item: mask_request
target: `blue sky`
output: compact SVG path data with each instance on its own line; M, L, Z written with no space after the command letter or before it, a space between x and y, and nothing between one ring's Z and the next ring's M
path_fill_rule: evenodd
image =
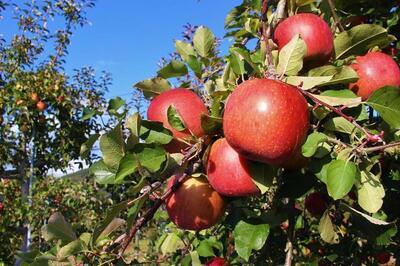
M189 22L194 25L204 25L210 28L218 38L224 35L224 19L229 10L242 2L237 0L230 1L214 0L149 0L145 1L133 0L121 0L117 1L99 0L94 8L89 11L88 16L91 24L77 30L74 34L65 66L67 71L84 66L93 66L97 71L105 70L112 73L113 83L107 96L111 97L119 95L123 98L128 98L133 84L141 80L155 75L157 68L157 63L161 57L166 56L174 50L174 39L179 39L183 30L183 25Z

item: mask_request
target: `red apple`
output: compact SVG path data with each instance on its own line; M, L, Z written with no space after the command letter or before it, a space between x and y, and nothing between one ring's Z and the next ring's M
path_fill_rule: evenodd
M208 111L205 105L199 96L190 90L182 88L168 90L162 93L153 99L150 104L147 113L148 120L158 121L163 123L164 127L172 131L174 139L165 147L168 152L179 152L188 146L183 142L179 140L181 139L190 141L192 134L197 137L201 137L206 135L201 126L201 114L208 114ZM181 117L186 127L186 129L182 131L178 131L171 126L168 121L167 111L169 106L173 106Z
M283 164L300 149L306 137L309 126L309 113L306 100L296 88L292 86L277 80L265 79L252 79L244 82L238 86L229 97L226 104L223 120L223 127L226 138L228 142L240 155L252 160L263 162L278 166Z
M214 190L204 177L189 177L166 201L166 208L169 216L172 222L182 229L199 231L211 227L217 223L224 214L225 206L225 202L222 196ZM169 180L167 188L170 188L174 183L177 177L175 176Z
M40 99L39 95L35 92L34 91L31 95L31 100L36 103L39 101L40 101Z
M333 34L328 24L323 19L316 15L309 13L302 13L287 18L278 24L274 34L274 38L280 50L298 33L305 42L307 46L307 52L304 61L313 61L314 65L322 65L327 62L328 62L331 57L333 50Z
M212 146L209 155L206 169L209 181L212 187L219 193L225 196L233 197L248 196L256 195L261 193L253 181L250 172L249 161L238 154L228 143L225 138L223 138L216 141Z
M215 257L211 259L205 263L205 266L229 266L228 262L226 261L222 258L218 257Z
M380 52L370 52L365 55L356 57L355 62L351 66L357 73L359 77L358 82L350 84L350 88L359 96L364 100L368 99L369 96L376 90L382 87L387 86L400 86L400 69L396 62L388 55L384 53Z
M42 101L40 101L36 103L36 108L40 111L42 112L43 111L46 109L46 103Z
M385 251L382 251L378 253L375 257L378 263L381 264L385 264L389 262L391 257L390 253L389 253Z
M320 216L324 213L327 208L327 205L326 200L324 196L318 192L313 192L306 197L305 202L305 207L309 213L313 216Z
M301 152L301 146L299 150L298 150L290 157L283 163L280 166L288 170L294 170L299 169L306 166L308 164L309 160L309 159L303 156Z

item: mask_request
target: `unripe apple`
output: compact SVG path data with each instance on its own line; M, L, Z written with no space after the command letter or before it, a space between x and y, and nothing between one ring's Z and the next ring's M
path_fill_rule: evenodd
M224 214L225 206L225 202L222 196L214 190L204 177L190 177L189 179L185 180L177 190L171 194L171 195L166 201L166 208L171 221L181 229L199 231L211 227L217 223ZM169 181L167 187L170 188L174 183L177 177L173 176Z
M208 179L212 187L219 193L225 196L234 197L258 195L260 191L253 181L250 172L250 162L238 154L228 143L225 138L223 138L218 140L212 145L207 162L207 173Z
M191 140L192 134L197 137L201 137L206 135L201 126L201 114L208 114L208 110L200 97L190 90L182 88L167 90L153 99L150 104L147 113L148 120L158 121L163 123L164 127L172 131L174 139L166 146L166 150L171 153L178 152L187 147L185 143L179 140L180 139ZM169 106L173 106L181 117L186 127L186 129L182 131L178 131L171 126L168 121L167 111Z
M305 202L305 207L309 213L313 216L320 216L324 213L327 208L327 205L326 200L324 196L318 192L313 192L306 197Z
M42 101L40 101L36 103L36 108L37 106L38 111L42 112L43 111L46 109L46 103Z
M211 259L205 263L205 266L229 266L228 262L226 261L222 258L218 257L215 257Z
M223 127L226 138L228 142L240 155L252 160L271 164L277 166L284 164L289 158L299 151L306 137L309 126L309 113L306 100L296 88L292 86L277 80L265 79L253 79L244 82L238 86L229 97L226 104L223 120Z
M350 84L350 88L359 96L364 100L368 99L369 96L376 90L382 87L387 86L393 86L400 87L400 69L396 62L388 55L384 53L380 52L370 52L365 55L356 57L355 62L351 66L357 73L359 77L358 82Z
M389 262L391 257L390 253L389 253L385 251L382 251L378 253L375 257L378 263L381 264L385 264Z
M306 44L307 48L307 53L303 60L311 62L313 66L322 65L329 61L333 52L333 34L328 24L323 19L316 15L309 13L302 13L289 17L278 24L274 33L274 38L280 51L295 35L299 34Z
M36 103L39 101L40 101L40 99L39 95L35 92L34 91L31 95L31 100Z

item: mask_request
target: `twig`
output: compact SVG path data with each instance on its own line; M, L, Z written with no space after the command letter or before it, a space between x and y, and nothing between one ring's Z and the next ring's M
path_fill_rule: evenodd
M343 26L340 21L340 19L337 14L335 8L336 10L333 0L327 0L329 6L332 14L333 20L334 18L335 26L337 26L338 27L340 32L346 31L345 30Z
M293 253L293 242L295 230L295 218L293 213L291 213L289 217L289 226L287 234L287 238L286 247L285 252L286 250L285 264L283 265L287 266L291 266L292 265ZM288 204L291 209L289 210L292 212L293 212L294 206L294 200L290 198Z
M363 148L362 150L367 153L376 152L374 151L379 151L383 150L387 148L399 146L400 148L400 141L396 141L398 142L395 142L384 145L377 146L373 147Z

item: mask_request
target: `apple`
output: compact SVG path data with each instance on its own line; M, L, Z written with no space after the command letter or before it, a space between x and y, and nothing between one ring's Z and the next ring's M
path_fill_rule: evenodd
M320 216L324 213L327 208L327 205L326 200L324 196L318 192L313 192L306 197L305 202L305 207L309 213L313 216Z
M33 92L31 95L31 100L36 103L40 101L40 97L39 96L36 92Z
M56 99L58 103L62 103L65 99L65 96L61 95L59 97L58 95Z
M328 24L323 19L316 15L309 13L301 13L296 15L289 17L278 24L274 33L274 39L278 46L279 50L283 48L295 35L299 34L306 44L307 48L307 53L303 60L311 62L313 66L322 65L329 61L333 52L333 34Z
M1 201L0 203L0 211L3 211L4 209L4 205Z
M182 183L181 186L166 199L166 208L171 221L181 229L199 231L211 227L217 223L223 215L225 210L225 200L219 193L214 190L204 177L190 177ZM173 176L168 183L167 188L170 188L174 183L178 176Z
M192 133L196 137L201 137L205 135L205 133L201 126L201 114L208 114L208 110L207 108L199 96L190 90L182 88L176 88L163 92L152 100L147 111L147 117L149 120L162 122L165 128L169 129L172 132L174 139L165 147L167 151L171 153L178 152L187 147L186 143L181 141L180 139L190 141L192 137ZM186 127L186 129L182 131L178 131L171 126L168 121L167 111L169 106L173 106L182 119Z
M38 110L42 112L43 111L46 109L46 103L42 101L40 101L36 103L36 106Z
M205 266L227 266L229 265L227 261L226 262L223 258L217 257L215 257L209 260L205 263Z
M250 162L238 154L228 143L225 138L217 140L211 147L206 168L208 179L212 187L219 193L225 196L234 197L251 196L260 194L260 191L253 181L250 172Z
M267 79L254 79L243 82L239 85L228 98L223 118L223 129L228 142L240 155L252 160L279 166L283 164L297 152L299 151L306 138L309 125L309 112L306 100L296 88L292 86L277 80Z
M386 54L381 52L370 52L365 55L356 57L355 62L351 66L357 73L359 77L358 81L349 85L350 89L354 91L358 96L362 97L362 100L366 100L374 91L382 87L387 86L400 86L400 69L396 62L393 59L393 58Z
M295 151L293 155L290 157L283 163L280 166L286 169L287 170L294 170L299 169L306 166L308 164L309 160L309 159L303 156L301 152L301 148L300 146L299 150Z
M385 251L382 251L378 253L375 257L378 263L381 264L385 264L389 262L391 257L391 254Z

